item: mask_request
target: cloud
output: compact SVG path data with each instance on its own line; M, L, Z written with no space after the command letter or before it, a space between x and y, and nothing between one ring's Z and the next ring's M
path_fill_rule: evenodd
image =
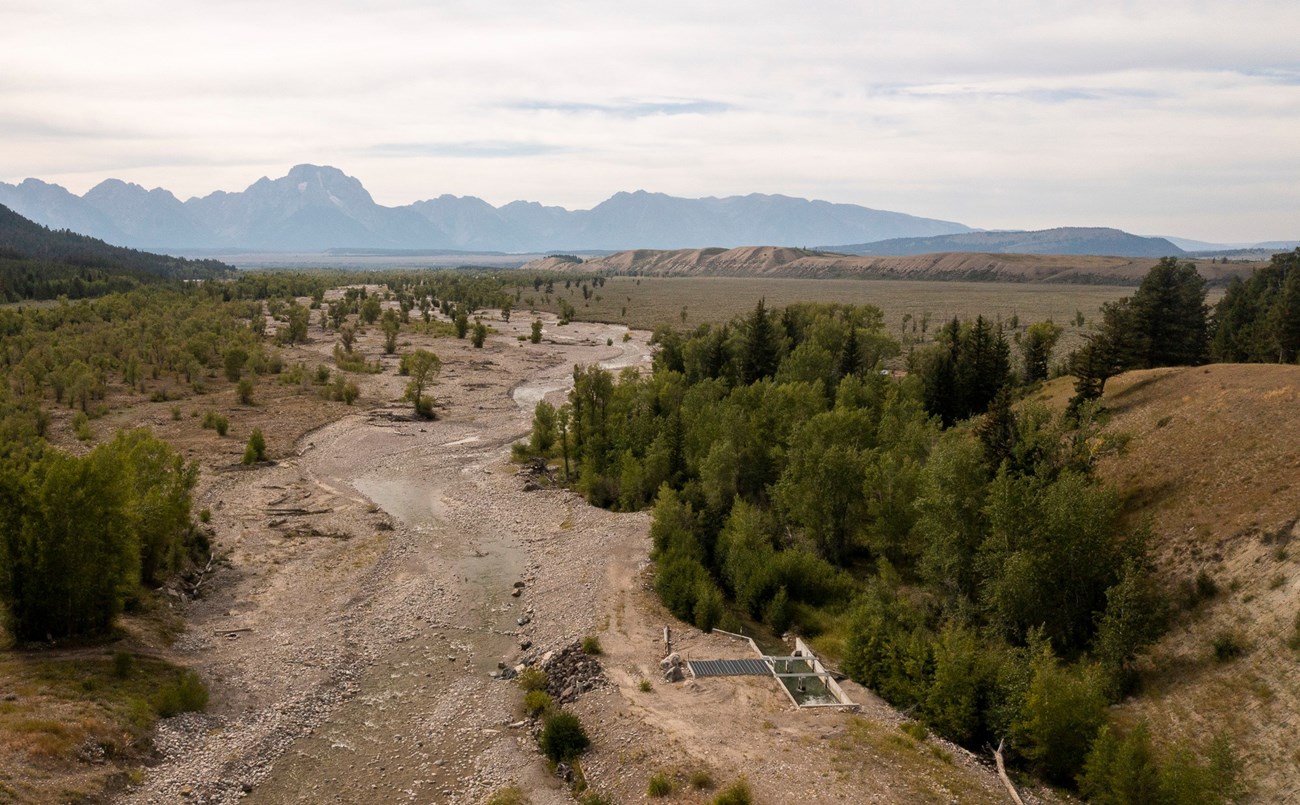
M592 103L549 101L515 101L501 105L506 109L528 111L552 111L567 114L595 114L621 118L638 118L662 115L712 115L725 113L734 109L733 105L717 101L690 99L692 100L642 101L616 100L604 103Z
M401 158L415 156L484 159L527 157L552 154L571 153L576 149L564 146L533 142L481 141L475 142L421 143L384 143L371 146L367 151L377 156L392 158Z
M304 161L333 164L358 177L381 203L401 204L447 192L503 202L522 197L571 207L590 206L617 191L639 187L690 196L776 192L897 210L993 228L1095 223L1223 240L1294 237L1300 216L1300 68L1294 52L1300 5L1291 0L1005 0L995 5L939 0L869 3L829 0L812 7L770 0L628 4L378 0L363 7L347 0L97 2L93 0L8 0L0 15L0 181L36 175L81 192L110 175L189 196L236 188Z

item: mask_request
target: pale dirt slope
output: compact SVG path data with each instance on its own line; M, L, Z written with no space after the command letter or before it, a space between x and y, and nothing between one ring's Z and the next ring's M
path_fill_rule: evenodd
M1241 757L1254 802L1300 802L1300 653L1285 646L1300 611L1300 545L1296 523L1300 513L1300 366L1258 365L1215 365L1131 372L1108 381L1105 397L1114 417L1108 428L1132 437L1121 454L1103 460L1099 470L1128 496L1134 519L1149 518L1160 567L1170 581L1188 580L1204 569L1220 585L1220 595L1193 612L1180 615L1171 632L1152 650L1145 691L1121 709L1125 717L1150 719L1157 735L1175 735L1199 741L1221 730L1227 732ZM1247 647L1245 655L1228 662L1215 662L1211 642L1221 633L1234 633Z

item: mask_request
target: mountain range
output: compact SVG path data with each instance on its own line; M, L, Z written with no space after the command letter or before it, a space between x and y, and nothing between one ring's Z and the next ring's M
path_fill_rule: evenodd
M1036 231L1001 231L969 232L926 237L895 238L868 243L827 247L841 253L863 256L903 256L957 252L1074 255L1099 255L1133 257L1185 256L1186 252L1166 238L1142 237L1111 228L1087 227L1062 227Z
M0 204L50 228L67 229L123 246L169 250L240 249L311 252L342 248L496 251L517 253L775 244L858 243L892 238L929 236L972 231L966 225L853 205L764 194L690 199L642 191L620 192L589 210L573 210L518 200L497 208L479 198L444 195L398 207L379 206L358 180L333 167L303 164L279 179L261 178L242 192L216 192L182 202L170 192L108 178L82 196L35 178L0 186Z

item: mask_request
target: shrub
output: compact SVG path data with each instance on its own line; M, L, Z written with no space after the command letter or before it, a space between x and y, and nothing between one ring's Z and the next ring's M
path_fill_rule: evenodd
M1046 646L1032 662L1033 673L1019 720L1012 727L1014 735L1024 754L1048 780L1062 783L1072 780L1080 770L1089 747L1106 719L1105 679L1096 666L1063 667Z
M545 720L539 739L540 748L547 758L556 763L570 761L584 752L590 745L590 740L577 717L570 713L561 711L548 716Z
M90 442L93 438L93 432L89 425L89 418L85 412L78 411L72 421L74 432L78 440L85 442Z
M249 465L266 460L266 447L264 438L261 430L255 428L250 436L243 457L242 464Z
M485 805L526 805L531 801L522 789L514 785L510 785L495 791L486 801Z
M665 797L671 794L674 788L672 781L663 773L656 773L650 777L647 786L647 795L656 798Z
M133 655L127 652L114 652L112 659L113 676L119 679L126 679L130 674L134 667L135 659Z
M750 788L746 780L741 779L719 793L713 800L713 805L750 805L753 800Z
M1159 754L1153 745L1147 724L1141 721L1121 738L1110 725L1102 728L1092 746L1078 780L1080 792L1087 801L1102 803L1192 803L1216 805L1235 800L1240 794L1237 763L1229 746L1222 738L1215 738L1209 749L1207 762L1200 762L1187 745L1179 744Z
M543 690L530 690L525 694L524 701L524 707L527 714L531 717L536 717L550 711L553 705L552 697L548 693Z
M476 348L483 348L488 332L487 326L480 322L476 322L472 328L471 343Z
M545 691L548 685L549 681L548 675L542 670L535 668L526 668L517 678L517 683L525 692L538 691Z
M581 642L581 649L584 654L591 655L601 655L603 650L597 636L590 635L583 638Z
M587 792L580 797L578 801L581 805L613 805L613 800L602 794L594 792Z
M173 681L162 686L154 695L152 702L154 708L160 717L167 718L183 712L200 712L206 709L209 698L209 691L195 671L186 670L179 673Z
M171 418L174 421L180 421L182 417L181 416L181 410L180 406L175 406L175 405L170 408Z
M543 326L540 319L535 319L531 326L531 330L530 339L531 343L536 344L540 343L543 332Z
M215 412L209 412L205 414L201 424L204 429L215 429L219 436L224 437L228 431L229 423L226 417Z
M249 405L253 405L253 392L254 386L251 379L246 377L239 380L237 386L237 396L240 404Z
M1244 654L1247 648L1243 639L1236 632L1225 630L1217 633L1213 639L1212 644L1214 658L1221 663L1230 661Z
M644 693L648 693L653 692L653 687L651 681L648 679L642 678L638 685L639 690Z
M696 770L689 775L688 780L689 784L694 788L703 790L712 788L715 784L711 774L706 770Z
M929 735L929 731L925 725L918 721L909 721L901 724L899 729L917 741L923 741L927 739Z
M792 618L790 603L786 587L782 585L767 606L764 613L764 619L776 635L780 635L789 630Z
M1194 584L1194 589L1195 603L1202 601L1209 600L1217 596L1219 592L1219 588L1216 582L1205 570L1201 570L1196 577Z

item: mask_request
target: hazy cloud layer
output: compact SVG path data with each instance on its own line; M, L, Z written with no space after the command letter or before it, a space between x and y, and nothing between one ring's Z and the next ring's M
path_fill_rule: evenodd
M773 192L854 203L996 228L1107 224L1136 232L1233 241L1300 237L1300 66L1298 2L1145 1L1137 2L821 2L804 9L775 1L654 4L382 1L193 2L178 0L123 3L8 0L0 8L0 181L36 176L80 192L110 176L189 195L243 188L262 175L280 176L296 162L332 164L359 178L380 203L395 205L448 193L479 196L497 204L520 198L573 207L587 207L619 190L648 189L688 196Z

